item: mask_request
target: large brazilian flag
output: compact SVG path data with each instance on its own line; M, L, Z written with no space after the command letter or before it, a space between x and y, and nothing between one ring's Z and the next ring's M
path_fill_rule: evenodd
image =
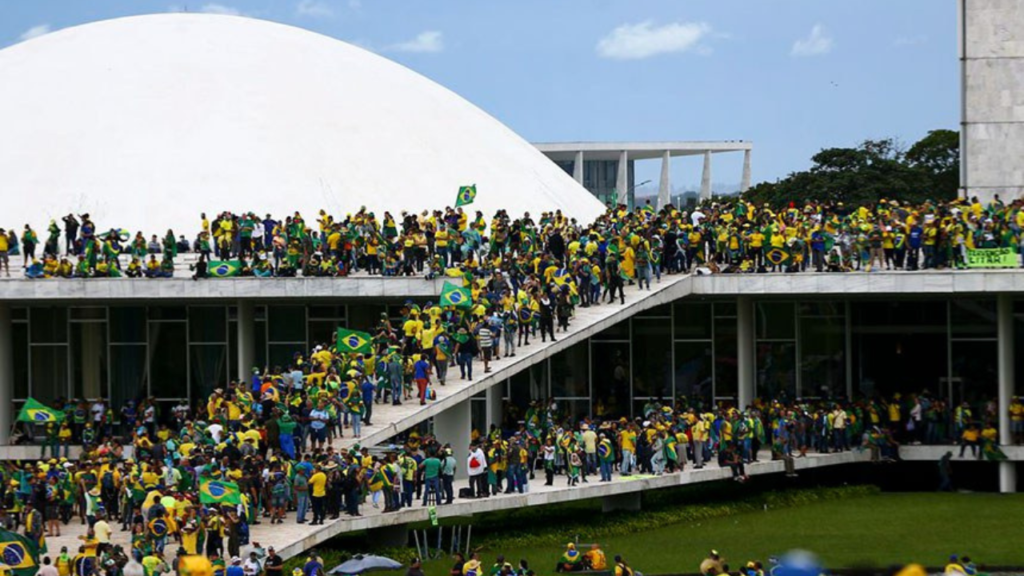
M232 482L206 479L200 483L200 502L204 504L218 504L237 505L241 503L241 493L237 484Z
M791 258L789 251L781 248L771 248L765 255L765 259L772 264L776 266L786 264Z
M467 288L455 286L454 284L446 281L442 289L439 300L440 306L444 307L451 306L456 308L471 309L473 305L472 300L471 291Z
M208 277L219 278L228 278L238 276L241 272L241 262L237 260L229 261L210 261L207 270Z
M476 185L474 184L467 186L460 186L458 192L456 203L456 207L467 205L473 203L477 194Z
M338 353L353 353L372 354L372 338L370 334L338 327L337 332L336 349Z
M34 576L38 570L38 555L36 545L27 538L16 533L5 530L0 530L0 555L3 563L10 567L15 576Z
M18 415L17 421L39 424L56 423L62 421L65 417L63 413L50 408L37 401L32 398L28 398Z

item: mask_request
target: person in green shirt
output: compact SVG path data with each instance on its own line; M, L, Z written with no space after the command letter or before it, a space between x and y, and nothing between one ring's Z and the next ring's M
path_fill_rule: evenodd
M433 452L422 462L421 467L423 471L425 488L423 499L423 506L427 506L429 497L433 492L435 504L441 502L440 482L441 462Z

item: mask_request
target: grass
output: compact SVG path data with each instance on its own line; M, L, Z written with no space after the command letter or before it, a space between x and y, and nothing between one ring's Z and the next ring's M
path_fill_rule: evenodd
M759 512L750 512L701 521L664 526L624 536L614 536L599 540L609 559L619 553L636 568L648 574L693 573L709 549L715 548L725 556L734 570L750 559L763 560L795 547L815 551L829 568L892 565L914 561L930 565L942 565L950 553L968 554L981 565L1024 565L1024 553L1018 541L1024 512L1024 495L909 493L889 493ZM514 564L524 557L539 574L550 574L562 550L554 546L528 546L504 549L491 545L481 552L481 561L488 569L498 553ZM442 559L425 564L426 576L446 576L452 562Z

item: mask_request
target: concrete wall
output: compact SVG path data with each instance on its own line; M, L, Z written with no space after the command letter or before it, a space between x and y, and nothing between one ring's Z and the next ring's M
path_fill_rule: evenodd
M1024 3L1017 0L958 0L960 15L960 51L962 80L962 184L968 197L976 195L984 201L998 194L1005 200L1024 195L1024 167L1020 160L1024 155Z

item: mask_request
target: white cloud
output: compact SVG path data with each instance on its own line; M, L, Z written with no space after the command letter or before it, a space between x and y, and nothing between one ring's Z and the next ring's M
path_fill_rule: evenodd
M389 46L387 50L401 52L426 53L435 53L443 51L444 47L443 40L443 34L439 31L424 31L417 35L414 39Z
M713 32L711 26L703 22L686 22L672 23L656 27L651 20L636 24L624 24L616 28L598 42L596 50L599 55L605 58L620 60L641 59L665 53L685 52L695 48L701 53L709 53L710 48L699 46L700 41Z
M893 45L898 47L913 46L924 44L928 41L928 37L924 35L908 36L904 36L900 35L894 40Z
M834 40L820 23L813 26L808 37L795 41L791 51L791 56L803 57L827 54L831 51L834 45Z
M51 28L49 24L42 24L31 27L19 36L20 41L30 40L42 36L51 32Z
M238 16L242 14L241 10L233 7L215 3L209 3L202 6L198 11L205 13L228 15Z
M334 13L333 9L324 2L316 0L301 0L296 8L297 15L315 18L325 18L332 17Z

